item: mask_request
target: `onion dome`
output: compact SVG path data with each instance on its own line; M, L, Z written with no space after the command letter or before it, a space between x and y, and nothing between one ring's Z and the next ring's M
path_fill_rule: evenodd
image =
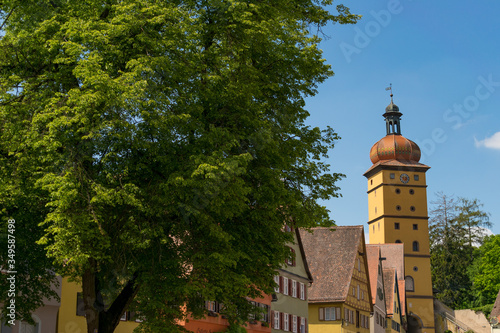
M370 152L370 158L373 164L383 160L398 160L409 161L417 163L419 162L421 155L421 151L417 144L401 135L395 134L389 134L373 145Z
M385 119L387 135L372 146L370 153L370 158L373 163L374 164L380 161L387 160L409 161L417 163L420 159L421 155L421 151L417 144L401 135L400 123L402 114L399 110L399 107L393 103L392 94L391 92L391 103L387 106L383 115Z

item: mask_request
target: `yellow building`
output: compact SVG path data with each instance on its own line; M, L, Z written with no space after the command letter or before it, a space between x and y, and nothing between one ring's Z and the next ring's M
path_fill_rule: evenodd
M309 333L370 333L370 315L373 311L370 284L368 278L368 269L363 226L337 226L333 228L313 228L312 233L307 231L300 231L306 259L314 281L309 291Z
M61 287L61 305L59 310L57 326L57 333L83 333L87 332L86 320L85 319L83 307L83 299L81 295L82 290L80 285L74 282L70 282L65 278L63 277ZM122 320L115 330L115 333L131 333L138 326L138 322L131 318L130 313L126 312L122 318Z
M430 261L426 184L425 174L429 167L419 162L421 153L419 147L413 142L402 136L400 126L401 114L398 107L393 103L391 94L391 102L384 113L387 135L371 147L370 157L373 164L364 175L368 180L369 234L370 244L399 243L404 243L406 296L408 319L408 332L435 333Z

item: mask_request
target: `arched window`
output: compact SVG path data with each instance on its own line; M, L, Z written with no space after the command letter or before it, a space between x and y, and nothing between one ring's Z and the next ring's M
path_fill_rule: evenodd
M406 276L405 279L405 290L413 292L414 290L414 279L410 276Z
M402 241L398 239L398 240L395 241L395 243L399 243L397 244L402 243Z
M413 244L413 251L418 252L419 250L419 245L418 241L414 241Z

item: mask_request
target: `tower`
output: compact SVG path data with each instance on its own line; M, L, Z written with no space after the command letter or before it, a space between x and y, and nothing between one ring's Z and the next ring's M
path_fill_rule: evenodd
M372 146L370 153L370 158L373 164L364 175L368 180L369 232L369 244L404 243L405 275L405 284L407 304L407 314L408 332L435 333L431 275L426 186L426 171L430 168L419 162L421 153L417 144L401 135L401 118L402 114L393 102L391 93L391 103L387 106L383 115L385 119L387 135Z

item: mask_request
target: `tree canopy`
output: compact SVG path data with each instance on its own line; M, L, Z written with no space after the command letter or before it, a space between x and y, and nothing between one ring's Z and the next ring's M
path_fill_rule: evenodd
M284 244L293 238L282 230L285 222L301 228L333 223L317 200L339 196L336 183L343 175L331 172L323 160L339 136L330 128L318 129L306 125L305 97L315 95L317 85L333 74L318 46L321 37L314 33L327 23L355 23L358 17L339 4L333 14L326 10L329 0L248 1L60 0L0 0L0 199L4 232L9 218L16 219L19 248L18 290L31 298L18 308L19 316L29 318L29 312L40 305L41 297L49 294L54 272L82 283L88 331L113 332L124 309L135 309L146 319L141 326L144 330L173 332L177 327L174 320L188 314L203 315L203 300L215 300L224 304L227 316L234 322L246 321L247 298L272 291L274 273L288 255ZM5 285L2 280L0 296L6 300ZM29 278L40 276L35 284ZM2 263L7 260L2 249Z
M431 248L431 265L433 286L438 291L436 297L453 308L466 308L474 305L474 297L472 290L473 277L471 277L469 268L475 261L477 257L476 248L481 245L485 236L484 228L492 226L489 220L489 214L482 210L482 205L477 199L457 198L438 192L436 196L436 200L432 202L432 208L430 212L429 228Z

